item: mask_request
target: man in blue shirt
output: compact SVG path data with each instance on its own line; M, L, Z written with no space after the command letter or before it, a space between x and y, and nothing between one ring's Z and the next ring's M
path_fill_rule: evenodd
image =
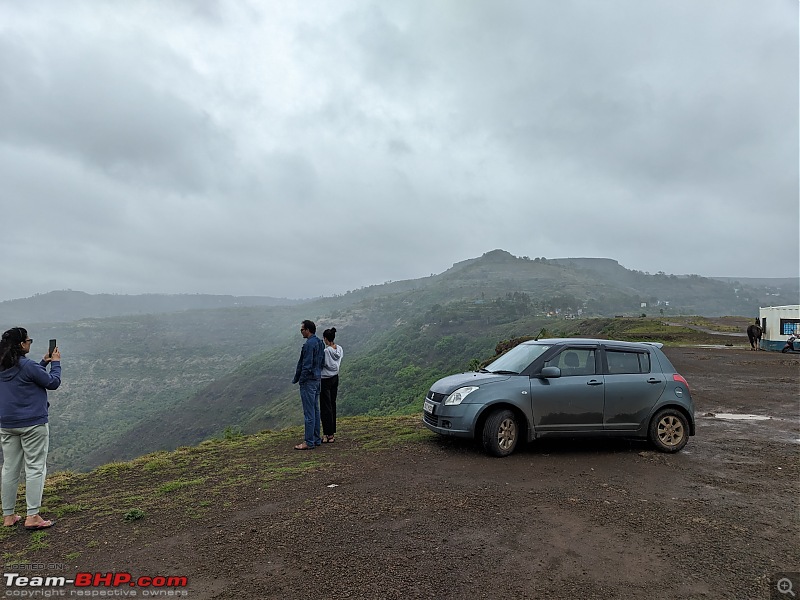
M324 363L324 343L315 335L316 327L313 321L304 320L301 325L300 333L306 340L302 348L292 383L299 383L304 417L304 441L293 448L297 450L309 450L321 445L322 441L320 434L320 412L319 401L321 374Z

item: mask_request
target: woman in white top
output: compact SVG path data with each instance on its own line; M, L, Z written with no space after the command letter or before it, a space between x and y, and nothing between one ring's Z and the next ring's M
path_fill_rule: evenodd
M335 443L336 423L336 403L338 390L340 362L343 356L343 348L334 342L336 331L336 327L323 331L323 339L325 346L324 362L321 375L320 406L320 413L322 424L323 434L322 443Z

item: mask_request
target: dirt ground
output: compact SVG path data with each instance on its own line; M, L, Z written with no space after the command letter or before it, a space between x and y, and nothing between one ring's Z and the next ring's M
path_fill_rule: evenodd
M655 452L647 443L616 440L534 442L506 459L489 458L473 444L437 437L421 429L419 439L384 451L368 451L342 426L335 443L304 454L326 459L327 465L263 491L243 483L231 493L232 505L216 507L210 517L193 521L177 510L148 515L134 537L125 523L84 513L64 516L47 538L47 546L29 557L35 562L60 563L66 576L79 571L128 572L134 575L187 576L189 586L176 592L192 599L397 598L712 599L789 598L772 590L779 572L791 572L794 593L800 593L800 510L800 356L722 348L666 348L667 354L688 381L697 407L697 433L682 452L671 456ZM17 551L30 535L22 531L2 541L8 549ZM763 420L729 420L725 413L744 413L769 417ZM143 588L123 588L109 591L143 593ZM259 455L252 455L252 467L258 469Z

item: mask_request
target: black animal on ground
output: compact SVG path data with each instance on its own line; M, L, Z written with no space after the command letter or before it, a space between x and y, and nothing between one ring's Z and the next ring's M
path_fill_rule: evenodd
M751 350L760 350L760 343L762 336L762 330L757 321L755 324L750 325L747 329L747 335L751 346Z

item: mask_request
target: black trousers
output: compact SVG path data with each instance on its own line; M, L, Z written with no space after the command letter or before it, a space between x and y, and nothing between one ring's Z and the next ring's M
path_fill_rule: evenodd
M339 375L328 378L322 378L321 382L320 399L320 414L323 432L324 435L333 436L336 432L336 403L338 391Z

